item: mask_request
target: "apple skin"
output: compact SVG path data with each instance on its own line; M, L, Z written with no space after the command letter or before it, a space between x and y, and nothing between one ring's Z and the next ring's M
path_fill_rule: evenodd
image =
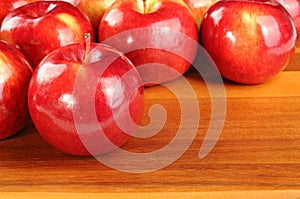
M27 59L19 50L12 46L0 40L0 140L7 138L15 134L21 130L30 122L30 118L27 105L27 92L30 79L32 75L33 70L30 64Z
M1 24L6 15L11 11L17 8L32 2L38 1L40 0L1 0L0 3L0 24Z
M40 1L44 1L42 0L1 0L0 3L0 24L1 24L3 20L6 16L10 12L15 9L17 8L33 2ZM75 5L74 1L79 1L77 0L57 0L59 1L63 1L71 3ZM57 1L55 0L49 0L52 1Z
M0 32L0 39L5 41L19 48L29 60L34 68L38 65L42 58L52 51L59 47L74 43L84 42L84 33L90 33L93 41L94 39L94 30L89 20L78 8L71 4L66 2L50 1L40 1L24 5L10 12L3 21Z
M211 6L219 0L183 0L188 6L191 10L193 14L197 24L198 30L200 30L202 20L206 12L209 8Z
M202 44L214 61L222 76L234 82L245 84L257 84L262 83L281 71L285 68L294 52L296 33L295 27L290 16L284 8L276 2L265 0L256 1L248 0L232 0L230 1L220 1L210 7L202 22L201 32Z
M117 121L124 123L130 119L123 113L127 110L134 123L138 124L143 114L144 102L144 91L141 78L133 64L124 56L114 49L102 44L92 44L89 56L96 60L85 63L84 59L86 50L84 44L73 44L60 48L52 52L44 58L34 72L29 86L28 97L28 104L31 117L34 124L38 131L47 142L62 152L73 155L82 156L98 155L109 152L116 148L121 146L129 140L131 132L125 132L119 128ZM80 121L79 125L86 126L84 132L77 132L76 124L77 121L74 115L79 106L84 107L84 112L78 116L81 118L86 114L91 115L86 107L88 92L94 92L89 90L90 86L86 86L93 78L97 78L96 91L93 93L95 106L93 111L97 117L97 121ZM105 140L97 139L97 131L90 127L101 125L104 134L117 146L109 146ZM106 57L117 57L117 59L107 66L106 70L98 77L97 70L104 68L106 62L102 61ZM75 88L75 81L84 83L81 87L77 92L82 93L83 96L76 95ZM86 147L81 139L95 141L95 145ZM129 71L133 73L126 78L120 78ZM134 131L134 127L128 126L128 131ZM130 89L135 85L135 89Z
M190 68L191 64L188 60L193 60L196 56L198 45L191 46L184 41L178 41L178 37L170 38L172 34L168 34L168 30L179 32L197 43L198 41L198 32L196 23L190 10L183 1L171 0L125 0L121 1L116 1L105 13L100 22L98 36L100 42L104 42L114 36L124 32L129 32L128 37L124 42L108 43L122 52L125 52L124 48L131 48L128 46L133 46L132 51L126 52L126 56L131 60L136 67L143 65L156 63L152 70L149 68L140 73L143 81L147 83L146 86L150 86L171 81L177 78L186 72ZM134 49L134 45L138 42L150 47L152 43L161 44L165 49L154 48ZM147 31L144 35L134 34L134 30L144 28L153 28L152 32ZM182 58L181 54L188 54L190 59ZM169 52L176 48L180 55ZM170 68L170 71L164 67L160 67L157 65L163 65ZM153 30L156 28L161 30ZM171 71L178 71L173 73Z
M77 6L80 9L87 15L91 22L94 28L95 32L98 32L98 27L101 19L105 12L116 0L71 0L74 1L73 4ZM68 1L72 1L70 0L68 0Z
M288 12L291 16L296 27L297 35L297 42L300 42L300 0L274 0L276 1L282 5Z
M100 20L102 17L104 13L115 1L116 0L1 0L0 3L0 24L1 24L6 15L13 10L24 5L34 2L39 1L61 1L68 2L79 8L90 20L94 28L95 32L98 32L98 28Z

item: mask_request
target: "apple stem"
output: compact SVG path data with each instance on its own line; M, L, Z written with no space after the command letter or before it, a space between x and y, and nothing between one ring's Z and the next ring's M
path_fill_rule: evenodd
M147 11L145 10L147 9L146 6L147 8L146 1L147 0L143 0L143 5L144 9L143 7L144 13L144 15Z
M91 47L91 37L90 33L86 33L84 34L85 42L86 46L85 51L84 63L87 64L89 60L89 56Z

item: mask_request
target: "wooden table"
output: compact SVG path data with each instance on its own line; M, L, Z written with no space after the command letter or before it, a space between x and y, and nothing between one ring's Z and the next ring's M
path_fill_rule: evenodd
M216 145L208 155L201 159L198 155L210 122L211 104L207 89L203 81L195 71L191 70L185 76L193 87L197 97L200 109L200 121L196 136L188 150L177 160L165 168L152 172L139 174L123 172L110 168L94 158L75 157L63 154L50 146L39 136L32 124L15 136L0 142L0 198L78 198L205 198L300 198L300 53L294 56L288 68L269 81L260 85L246 86L225 82L226 96L226 117L223 130ZM168 144L176 134L179 125L180 115L179 105L173 94L161 86L146 89L146 101L145 116L141 124L146 124L150 121L147 115L149 107L156 103L161 103L169 114L163 130L152 138L144 139L133 138L122 148L125 150L145 153L157 150ZM187 132L190 126L186 126Z

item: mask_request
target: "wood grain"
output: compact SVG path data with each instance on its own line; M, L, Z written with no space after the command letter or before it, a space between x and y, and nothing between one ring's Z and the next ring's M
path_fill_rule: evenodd
M300 71L299 67L300 59L298 53L285 71L263 84L251 86L244 86L225 81L226 99L226 118L222 133L216 145L208 156L202 159L198 157L199 151L210 123L211 107L211 102L207 88L200 76L191 69L185 76L192 86L197 97L200 110L200 120L196 137L187 151L175 162L164 168L153 172L137 174L123 172L112 169L93 158L69 156L58 151L47 144L39 135L32 124L15 136L0 142L0 198L117 198L240 198L300 198ZM148 111L151 106L158 103L164 107L168 115L166 122L161 132L150 138L146 139L132 138L122 149L134 152L146 153L157 150L169 143L176 134L180 123L180 107L175 95L162 86L146 88L146 100L145 115L141 123L145 125L149 123ZM177 80L171 84L180 86ZM121 155L119 164L123 164ZM186 131L190 130L187 124Z
M296 47L295 52L290 61L288 66L287 66L285 70L296 71L294 70L299 71L300 69L300 63L299 59L300 53L300 41L298 44L298 47Z

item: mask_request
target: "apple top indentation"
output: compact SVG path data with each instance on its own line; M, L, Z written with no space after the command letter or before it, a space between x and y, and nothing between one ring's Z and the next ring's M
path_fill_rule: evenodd
M54 10L57 6L56 4L41 4L40 7L41 8L43 9L28 9L26 13L24 13L25 16L30 18L35 19L39 18L50 12ZM27 6L26 4L25 6Z

